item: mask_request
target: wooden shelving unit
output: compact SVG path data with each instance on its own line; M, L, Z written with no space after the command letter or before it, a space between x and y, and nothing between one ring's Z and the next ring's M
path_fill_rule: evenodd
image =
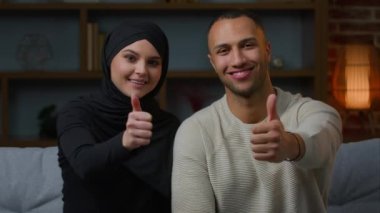
M23 17L25 14L33 16L50 16L54 17L55 14L63 14L66 16L74 17L78 22L79 33L77 38L79 42L79 61L78 70L61 70L29 71L9 69L0 66L0 79L1 85L0 89L1 105L1 137L0 146L46 146L55 145L55 140L51 140L39 139L38 136L34 137L26 138L14 136L10 136L10 122L12 118L10 111L14 106L10 102L10 94L13 89L12 82L23 81L39 81L44 82L65 80L66 81L85 81L100 80L102 76L101 71L95 71L89 72L87 65L87 23L93 20L99 14L118 14L122 15L127 11L151 14L163 14L168 12L180 15L188 13L195 15L199 12L205 12L210 11L215 12L235 8L243 8L256 11L280 14L285 11L288 14L293 12L306 14L313 17L312 27L314 40L311 50L314 56L312 67L306 67L294 70L275 70L271 71L271 76L276 79L293 80L301 80L307 79L312 83L311 87L315 98L324 100L326 91L325 82L327 78L327 3L324 1L306 1L286 2L268 2L240 3L167 3L163 2L147 3L12 3L6 2L0 3L0 18L3 16L18 16ZM170 70L168 74L168 82L172 82L177 80L196 79L206 79L215 80L218 78L213 70L187 70L185 64L183 70ZM166 83L158 96L162 105L166 107L169 90Z

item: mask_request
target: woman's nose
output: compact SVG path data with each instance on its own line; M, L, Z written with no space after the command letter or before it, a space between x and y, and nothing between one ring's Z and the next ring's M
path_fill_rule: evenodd
M140 75L145 74L147 73L147 69L146 62L142 60L140 61L136 64L135 73L140 74Z

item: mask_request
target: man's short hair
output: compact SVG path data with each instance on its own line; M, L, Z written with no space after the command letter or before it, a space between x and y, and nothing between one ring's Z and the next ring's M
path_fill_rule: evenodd
M235 10L231 10L225 11L218 16L214 19L213 19L209 25L208 30L208 34L210 30L214 23L220 20L227 19L232 19L242 17L244 16L249 18L260 28L265 32L264 27L259 16L256 14L247 10L243 9L233 9Z

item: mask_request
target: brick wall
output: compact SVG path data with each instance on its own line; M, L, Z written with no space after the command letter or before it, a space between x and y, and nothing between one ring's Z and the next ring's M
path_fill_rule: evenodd
M328 75L331 83L331 74L334 68L339 45L351 43L360 43L371 44L379 48L380 48L380 0L329 0L329 20L328 27L329 37L328 45L329 51L328 56L329 60L330 70ZM333 101L330 97L329 102L334 105Z
M329 80L331 82L332 73L335 67L335 63L337 58L339 46L344 44L359 43L370 44L375 46L380 49L380 0L329 0L328 47L329 50L328 55L330 69L328 74ZM342 109L332 96L331 92L329 92L328 99L327 101L341 112L344 119L343 128L344 141L353 141L372 137L376 136L380 137L380 131L373 133L373 128L370 132L369 130L371 126L380 130L380 112L372 112L378 114L356 114L350 117L350 115ZM369 115L374 116L372 124L370 123ZM328 91L331 91L331 83L330 83L330 87Z

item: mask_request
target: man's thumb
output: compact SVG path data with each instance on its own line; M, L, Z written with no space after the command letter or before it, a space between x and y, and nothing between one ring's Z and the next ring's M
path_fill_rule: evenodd
M266 103L267 108L267 112L268 120L269 121L276 119L278 119L279 118L277 114L276 107L276 95L274 94L270 94L267 99L267 105Z

